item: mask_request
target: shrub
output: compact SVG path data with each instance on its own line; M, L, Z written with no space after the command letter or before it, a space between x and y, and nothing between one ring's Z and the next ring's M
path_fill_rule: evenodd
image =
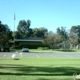
M39 50L49 50L49 47L38 47Z
M42 49L46 50L49 50L49 47L45 47Z
M43 50L43 47L38 47L39 50Z

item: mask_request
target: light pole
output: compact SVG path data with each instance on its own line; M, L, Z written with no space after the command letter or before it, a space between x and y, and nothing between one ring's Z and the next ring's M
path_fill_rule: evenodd
M15 48L15 11L14 13L14 50Z

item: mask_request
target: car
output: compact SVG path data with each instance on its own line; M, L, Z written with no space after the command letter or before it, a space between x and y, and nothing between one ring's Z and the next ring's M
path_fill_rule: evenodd
M3 47L3 52L10 52L10 48L5 47L4 49Z
M7 45L3 46L2 46L0 51L3 52L10 52L10 47Z
M1 51L1 46L0 48L0 53Z
M8 46L4 46L2 49L2 52L10 52L10 48Z
M25 45L22 49L22 52L29 52L29 48L26 46Z

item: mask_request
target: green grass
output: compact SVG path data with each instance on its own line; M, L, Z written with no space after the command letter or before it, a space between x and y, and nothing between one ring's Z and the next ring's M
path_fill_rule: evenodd
M50 49L46 50L36 49L29 49L30 52L80 52L80 49L52 49L54 50ZM21 52L22 49L11 49L11 53L12 52L16 51Z
M73 73L75 73L80 74L80 59L78 58L70 58L72 59L68 58L21 58L20 60L16 60L8 58L0 58L0 80L73 80L72 77Z
M30 52L80 52L80 49L55 49L51 50L53 49L45 50L34 49L30 49Z

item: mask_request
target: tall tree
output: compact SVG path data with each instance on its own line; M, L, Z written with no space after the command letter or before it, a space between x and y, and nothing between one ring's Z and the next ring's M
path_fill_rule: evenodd
M19 32L18 31L14 31L12 34L12 35L15 39L19 39L23 37L19 34Z
M70 39L73 39L71 40L72 42L74 41L74 43L76 43L77 44L80 43L80 25L74 26L71 27L71 29L70 29ZM74 36L72 37L72 35ZM72 38L75 37L75 38ZM73 40L73 41L72 40ZM75 42L76 41L76 42Z
M12 39L12 32L9 27L9 26L1 23L1 20L0 23L0 45L5 45L5 44L10 42L8 41Z
M44 38L46 36L44 35L48 33L48 30L46 28L42 27L40 28L34 28L33 31L33 36L36 37L40 37Z
M77 45L79 43L78 40L79 39L77 35L72 32L70 32L69 37L69 42L75 45Z
M31 37L33 37L33 29L29 28L29 32L28 36Z
M29 34L30 24L31 26L31 21L30 20L24 21L26 20L20 20L18 26L17 25L17 29L19 33L19 34L25 38L26 36L27 38Z
M61 36L57 34L54 34L51 30L46 36L46 38L44 38L43 43L49 45L53 50L54 46L55 45L56 45L60 43L61 41Z
M65 27L60 27L62 28L58 27L57 30L57 34L61 36L62 40L63 41L67 41L68 39L68 34Z

